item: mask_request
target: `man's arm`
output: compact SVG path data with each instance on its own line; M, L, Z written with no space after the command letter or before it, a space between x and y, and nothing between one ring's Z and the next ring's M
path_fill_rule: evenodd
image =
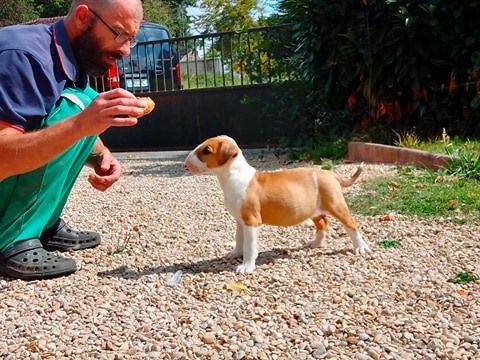
M0 181L8 177L19 174L28 172L38 168L45 164L79 140L81 136L75 129L75 123L72 121L65 121L56 124L48 128L29 133L23 133L16 129L8 127L0 123Z
M42 166L54 158L83 137L99 135L109 127L134 126L137 122L137 118L143 111L145 104L130 93L122 89L117 89L100 94L84 111L63 121L44 129L29 133L23 133L0 123L0 181L8 177L32 171Z

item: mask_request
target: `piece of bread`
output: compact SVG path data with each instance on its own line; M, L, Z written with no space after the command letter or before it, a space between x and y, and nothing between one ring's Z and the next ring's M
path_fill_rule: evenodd
M149 97L136 97L139 99L145 102L146 104L146 106L143 112L138 118L140 118L147 115L152 112L155 107L155 102Z

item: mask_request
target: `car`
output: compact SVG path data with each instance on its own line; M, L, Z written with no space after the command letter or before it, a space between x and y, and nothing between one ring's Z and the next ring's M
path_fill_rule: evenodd
M138 44L131 49L130 55L116 62L109 70L107 74L102 77L91 78L90 83L93 88L100 92L120 87L135 93L175 90L181 89L181 75L179 58L171 40L171 35L167 28L159 24L144 21L141 24L135 39Z

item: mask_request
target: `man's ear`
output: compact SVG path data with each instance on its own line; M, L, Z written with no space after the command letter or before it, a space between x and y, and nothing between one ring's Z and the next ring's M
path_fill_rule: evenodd
M219 165L223 165L229 161L231 159L237 156L238 154L238 150L237 146L236 146L230 142L226 141L222 141L219 145L216 155L217 163Z
M73 11L73 18L76 26L80 31L84 31L87 29L91 22L91 15L88 6L84 4L77 6Z

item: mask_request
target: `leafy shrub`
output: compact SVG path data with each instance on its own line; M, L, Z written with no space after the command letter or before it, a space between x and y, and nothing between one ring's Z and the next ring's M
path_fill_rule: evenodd
M408 129L415 126L421 137L436 135L444 128L454 135L465 134L472 136L480 134L480 117L477 110L480 106L480 28L477 23L480 13L480 2L473 0L454 2L443 0L430 0L419 3L407 0L363 1L332 0L281 0L279 9L285 13L285 21L293 22L293 32L296 48L291 65L299 71L306 88L313 92L317 102L304 102L313 119L318 116L319 101L325 111L348 111L354 120L355 128L371 135L387 136L386 141L392 141L391 129Z

